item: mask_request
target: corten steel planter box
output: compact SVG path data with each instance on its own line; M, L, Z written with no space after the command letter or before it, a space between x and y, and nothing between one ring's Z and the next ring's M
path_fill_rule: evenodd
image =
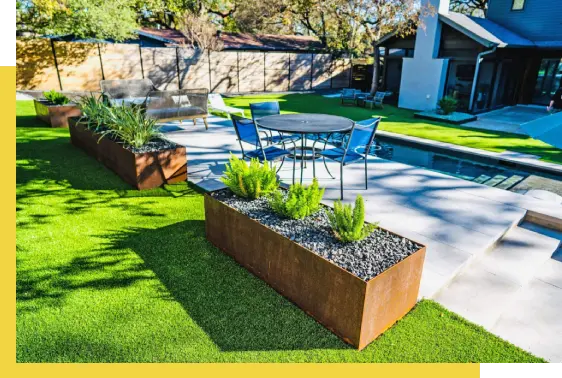
M55 105L45 100L34 100L35 109L37 118L46 123L52 127L69 127L68 119L71 117L77 117L81 115L81 111L77 104Z
M369 281L365 281L331 262L285 237L218 200L206 193L205 197L206 235L208 240L254 274L262 279L280 293L345 341L361 350L413 308L417 301L425 253L424 246L414 253Z
M82 149L113 171L127 183L140 190L155 188L165 184L187 181L187 160L185 147L181 146L173 149L142 153L134 153L114 141L107 138L100 139L100 135L91 131L76 118L70 118L69 127L72 144Z

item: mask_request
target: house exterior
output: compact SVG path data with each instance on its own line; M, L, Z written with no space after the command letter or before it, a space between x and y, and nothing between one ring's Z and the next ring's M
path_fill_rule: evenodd
M382 83L384 89L398 94L398 106L419 110L435 109L440 98L446 95L455 96L459 101L461 110L477 113L515 104L529 104L546 105L562 79L562 2L558 0L489 0L485 18L479 18L449 11L449 0L428 0L437 13L425 18L425 30L418 28L417 34L403 38L390 34L379 41L379 47L384 48L383 58Z

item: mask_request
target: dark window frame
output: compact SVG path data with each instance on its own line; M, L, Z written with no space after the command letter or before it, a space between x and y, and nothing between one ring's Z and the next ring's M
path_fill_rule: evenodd
M514 9L515 3L516 0L512 0L511 11L517 12L522 11L525 9L526 1L527 0L522 0L523 2L522 7L518 9Z

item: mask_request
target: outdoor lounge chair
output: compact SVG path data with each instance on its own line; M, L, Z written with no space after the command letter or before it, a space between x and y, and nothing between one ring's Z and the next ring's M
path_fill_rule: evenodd
M281 159L281 164L277 170L277 173L281 168L287 155L292 155L287 149L276 147L280 144L274 145L269 145L264 148L260 137L260 133L268 137L265 131L260 131L253 120L237 116L238 115L231 115L231 119L239 142L242 153L242 159L249 159L256 158L262 163L265 161L272 163L274 161ZM248 151L245 150L243 143L254 145L254 150ZM295 165L296 159L293 159L293 184L295 180Z
M384 108L383 103L384 99L386 95L386 92L381 92L377 91L372 99L367 100L364 102L369 105L371 109L375 106L382 108L380 109Z
M147 116L162 122L174 120L179 120L192 119L195 125L198 118L202 119L206 128L208 128L207 119L208 113L207 109L208 105L208 89L187 89L169 90L161 91L156 89L151 80L147 79L140 79L138 80L102 80L100 83L103 95L112 105L139 105L145 107Z
M343 168L344 166L357 161L364 160L365 168L365 189L368 189L368 178L367 174L368 166L368 155L375 138L375 134L381 118L380 117L368 120L359 123L355 123L349 134L349 137L344 139L344 146L321 150L318 154L323 157L340 163L340 190L341 198L343 201ZM313 160L313 171L315 171L315 160Z
M354 105L356 104L356 93L355 89L345 88L343 88L341 94L340 98L341 100L341 104L344 105L350 102Z
M212 93L209 96L209 109L222 112L229 114L241 114L242 117L245 117L244 109L228 106L224 102L223 98L220 94Z

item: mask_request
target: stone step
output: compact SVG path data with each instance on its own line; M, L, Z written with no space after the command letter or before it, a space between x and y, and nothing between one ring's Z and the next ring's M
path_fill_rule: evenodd
M556 286L556 275L552 272L561 270L562 262L553 258L559 254L560 236L544 230L540 227L524 223L509 230L496 247L489 252L473 259L471 263L465 266L450 283L435 296L435 300L456 313L490 330L497 329L501 336L515 341L519 337L517 327L513 326L515 313L532 315L531 311L523 312L516 309L523 304L522 296L528 299L533 291L539 289L548 293L550 300L549 313L555 313L558 320L562 315L562 288ZM549 337L548 329L544 329L543 339ZM526 319L519 320L532 323L533 319ZM553 300L560 304L554 307ZM549 289L542 284L550 285Z
M473 180L474 182L482 184L483 183L491 178L492 177L483 174Z
M500 175L496 175L491 179L489 180L484 182L483 184L489 186L494 187L496 186L506 179L507 179L507 176Z
M524 179L524 177L517 175L513 175L505 180L499 184L495 186L497 188L507 190L514 186Z

